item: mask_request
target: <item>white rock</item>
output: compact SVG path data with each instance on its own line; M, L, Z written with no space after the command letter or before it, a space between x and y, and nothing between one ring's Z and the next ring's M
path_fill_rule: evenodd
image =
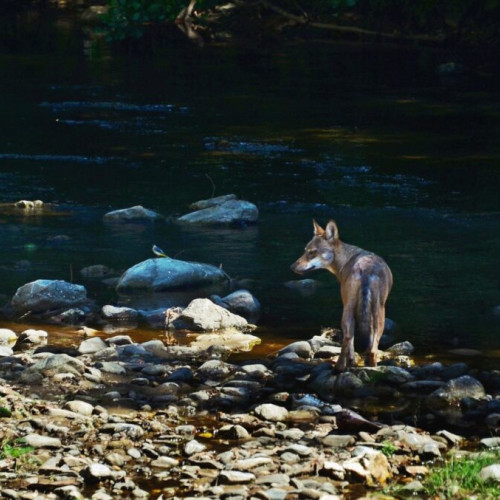
M288 410L283 407L269 403L265 403L258 406L253 411L260 417L266 420L278 422L286 419L288 415Z
M32 433L25 436L24 439L27 445L31 446L35 448L61 448L62 444L60 439L42 435Z
M500 464L492 464L492 465L485 467L480 471L479 475L480 479L484 481L489 480L500 481Z
M89 403L83 401L77 400L69 401L65 404L65 407L74 412L84 416L91 416L93 412L94 406Z
M219 475L219 479L223 482L231 484L248 483L254 481L256 477L253 473L237 471L221 471Z
M195 440L191 440L186 443L184 447L184 452L188 455L190 455L204 451L207 447L205 445Z

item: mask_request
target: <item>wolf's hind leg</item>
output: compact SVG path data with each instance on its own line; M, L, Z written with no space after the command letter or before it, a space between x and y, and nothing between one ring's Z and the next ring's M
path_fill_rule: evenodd
M370 343L366 352L365 365L373 367L377 366L377 357L379 341L382 336L384 330L385 324L385 306L380 306L374 312L373 325L373 329L370 335Z
M335 367L337 371L341 372L346 370L346 369L354 364L354 328L355 330L354 312L353 308L344 307L341 324L343 337L342 342L341 352Z

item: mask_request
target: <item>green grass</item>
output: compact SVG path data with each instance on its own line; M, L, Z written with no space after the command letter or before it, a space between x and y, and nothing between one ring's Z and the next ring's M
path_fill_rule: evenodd
M0 448L0 459L12 458L16 459L21 457L34 451L33 447L25 445L24 440L20 438L12 442L6 441L1 443Z
M452 456L445 460L443 464L434 466L429 474L421 481L425 489L418 494L418 498L427 498L445 500L472 499L481 500L500 498L500 483L491 480L483 481L479 478L479 473L483 468L493 464L500 464L500 449L493 452L476 453L464 457ZM391 492L401 499L403 492L400 487L394 487Z

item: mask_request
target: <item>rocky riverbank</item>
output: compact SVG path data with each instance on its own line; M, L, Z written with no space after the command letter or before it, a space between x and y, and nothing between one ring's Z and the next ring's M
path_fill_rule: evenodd
M399 482L412 493L421 489L420 479L427 474L433 463L450 451L466 453L460 448L470 444L463 436L492 434L500 420L500 400L497 396L499 373L469 370L465 364L412 366L409 343L399 344L381 356L386 360L377 368L357 368L345 374L335 374L331 366L340 348L327 334L294 343L282 349L275 357L232 363L229 350L222 346L205 348L167 345L159 339L138 344L126 336L88 338L72 349L45 345L43 332L18 334L2 331L5 342L17 340L14 353L4 344L0 359L0 478L3 498L172 498L179 497L284 499L289 498L356 498ZM497 438L484 438L479 446L498 446Z

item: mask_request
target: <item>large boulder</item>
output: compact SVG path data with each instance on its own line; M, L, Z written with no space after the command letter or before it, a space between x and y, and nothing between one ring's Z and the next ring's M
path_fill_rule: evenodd
M254 204L247 201L235 199L234 195L227 195L207 200L203 200L191 206L197 207L195 211L187 214L178 218L177 222L184 224L215 225L225 225L242 223L247 224L257 222L259 214L258 209Z
M140 205L131 207L112 211L107 213L103 217L104 222L119 222L142 221L153 221L164 220L164 216L152 210L145 208Z
M205 286L228 281L228 275L221 269L211 265L201 263L184 261L174 259L168 258L154 258L141 262L130 268L121 276L116 287L117 292L127 292L145 290L156 292L166 291L170 290Z
M19 316L27 313L34 314L44 313L50 311L58 311L84 305L88 302L86 290L84 286L70 283L60 280L47 280L41 279L26 284L20 287L16 292L11 301L11 306L14 314Z

